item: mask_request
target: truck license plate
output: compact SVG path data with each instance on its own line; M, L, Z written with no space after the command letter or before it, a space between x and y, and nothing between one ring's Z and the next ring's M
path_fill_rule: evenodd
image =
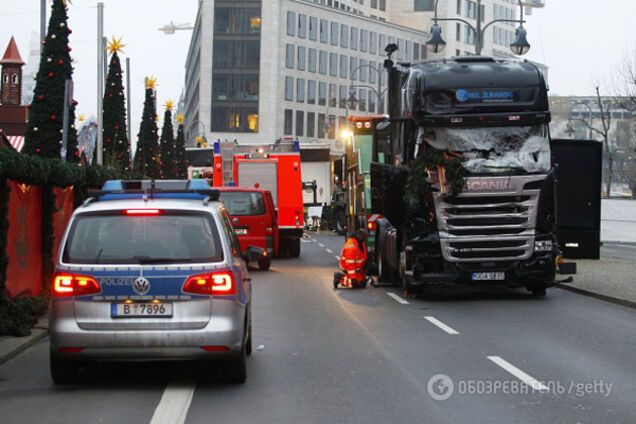
M124 318L147 317L159 317L164 318L173 316L173 303L113 303L111 306L111 314L113 318Z
M503 272L475 272L477 273L472 273L472 280L475 281L500 281L505 280L505 273Z
M247 235L248 233L247 229L235 229L235 233L238 235Z

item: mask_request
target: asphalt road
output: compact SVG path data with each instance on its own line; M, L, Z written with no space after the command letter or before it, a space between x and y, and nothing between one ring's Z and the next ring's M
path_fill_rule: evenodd
M636 419L636 319L635 310L557 289L549 290L547 298L534 300L527 292L490 289L442 292L425 299L402 299L393 288L333 291L331 280L342 238L316 234L303 244L301 259L276 261L271 272L254 272L254 354L248 359L248 381L240 387L221 384L204 365L165 363L96 366L85 369L80 383L54 387L48 376L48 339L39 343L0 367L0 422L5 423L357 423L535 423L539 422L582 423L633 423Z

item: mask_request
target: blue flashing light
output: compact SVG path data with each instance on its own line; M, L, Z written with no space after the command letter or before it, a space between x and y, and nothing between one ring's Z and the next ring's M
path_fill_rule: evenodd
M123 190L123 184L122 180L109 180L104 183L104 184L102 188L103 191L119 191Z
M235 187L236 185L234 181L230 181L229 184L230 187Z
M296 139L293 143L294 152L300 152L300 143L298 139Z
M187 188L185 189L190 190L211 190L212 188L206 179L196 179L196 180L192 180L188 181Z
M219 141L215 141L214 144L214 154L220 154L221 152L221 148L220 143Z

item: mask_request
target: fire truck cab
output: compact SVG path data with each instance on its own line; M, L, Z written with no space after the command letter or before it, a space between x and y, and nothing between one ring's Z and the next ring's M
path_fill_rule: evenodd
M304 224L301 167L300 147L298 141L279 140L270 145L242 145L235 142L214 142L213 178L212 179L214 187L232 186L241 187L251 187L271 192L276 207L279 232L279 255L285 257L298 257L300 253L300 247Z

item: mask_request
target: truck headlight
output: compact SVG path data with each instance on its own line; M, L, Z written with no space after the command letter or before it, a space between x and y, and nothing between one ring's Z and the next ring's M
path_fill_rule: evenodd
M553 247L553 242L550 240L543 240L541 241L535 241L535 251L538 252L545 252L552 251Z

